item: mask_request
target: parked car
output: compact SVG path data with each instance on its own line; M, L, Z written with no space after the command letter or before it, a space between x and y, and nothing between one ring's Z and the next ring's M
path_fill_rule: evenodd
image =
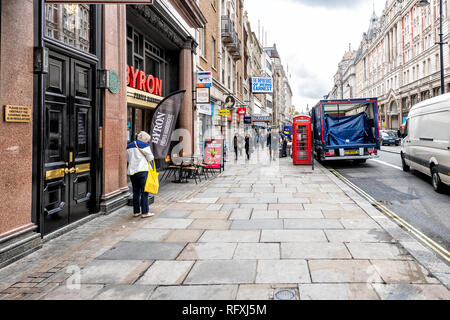
M384 146L388 145L391 146L399 146L400 144L401 139L397 137L397 136L395 133L391 131L384 130L382 131L381 132L381 145Z
M381 133L381 145L392 145L399 146L401 141L402 140L398 137L396 132L391 130L382 130Z
M408 171L412 168L432 177L432 184L435 191L439 192L443 189L443 185L450 185L450 94L445 94L422 102L412 107L409 113L405 128L401 135L403 139L402 141L401 158L404 171Z

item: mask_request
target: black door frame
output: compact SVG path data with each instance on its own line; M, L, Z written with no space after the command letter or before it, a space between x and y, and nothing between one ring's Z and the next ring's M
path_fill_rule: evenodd
M97 70L102 69L103 63L103 47L102 43L103 23L103 5L92 5L91 22L91 31L90 38L95 40L91 42L93 54L85 53L68 46L55 40L44 37L45 33L45 5L44 0L38 0L34 2L34 48L47 48L56 52L67 56L93 65L93 81L92 88L95 93L93 96L93 104L95 107L93 114L92 137L93 137L92 150L92 162L91 167L93 183L92 184L92 199L89 205L89 214L98 213L100 210L100 199L102 192L102 163L103 157L102 150L98 149L99 143L99 129L103 124L102 114L103 114L103 91L97 88ZM32 222L38 226L38 231L43 236L40 216L43 209L43 201L42 196L45 182L44 173L43 141L44 133L43 123L44 115L44 74L35 72L33 84L33 151L32 166L33 170L32 181L32 210L31 214Z

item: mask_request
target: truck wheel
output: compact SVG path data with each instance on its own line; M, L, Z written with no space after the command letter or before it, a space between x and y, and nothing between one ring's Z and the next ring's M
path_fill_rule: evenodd
M403 171L405 172L409 172L410 170L410 166L406 165L405 158L404 160L404 155L405 154L401 153L402 167Z
M432 182L433 188L436 192L441 193L443 190L443 185L440 178L437 168L434 165L431 169L432 177Z

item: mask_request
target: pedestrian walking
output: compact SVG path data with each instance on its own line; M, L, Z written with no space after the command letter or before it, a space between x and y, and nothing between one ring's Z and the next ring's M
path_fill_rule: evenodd
M267 141L267 145L269 149L269 152L270 160L272 160L272 136L270 130L268 129Z
M238 158L238 138L239 134L237 134L239 133L235 134L233 141L233 146L235 154L235 159L237 162Z
M149 193L145 193L145 186L149 172L149 163L147 162L154 160L154 158L149 143L151 138L149 134L145 132L139 133L137 141L131 142L127 147L127 154L128 168L127 173L130 177L132 183L133 193L133 197L134 217L138 217L147 218L155 215L149 211Z
M283 136L282 141L282 157L287 157L287 140L286 136Z
M250 137L248 133L245 138L245 149L247 157L247 160L250 160Z

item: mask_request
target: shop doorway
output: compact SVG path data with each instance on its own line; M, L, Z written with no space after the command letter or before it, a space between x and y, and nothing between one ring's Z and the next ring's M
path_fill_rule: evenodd
M61 54L49 51L49 72L44 75L43 82L44 87L43 122L43 185L41 190L42 208L40 215L40 232L45 235L83 218L89 215L89 205L93 193L95 176L90 169L95 167L93 153L94 133L94 104L96 91L93 85L95 66Z

